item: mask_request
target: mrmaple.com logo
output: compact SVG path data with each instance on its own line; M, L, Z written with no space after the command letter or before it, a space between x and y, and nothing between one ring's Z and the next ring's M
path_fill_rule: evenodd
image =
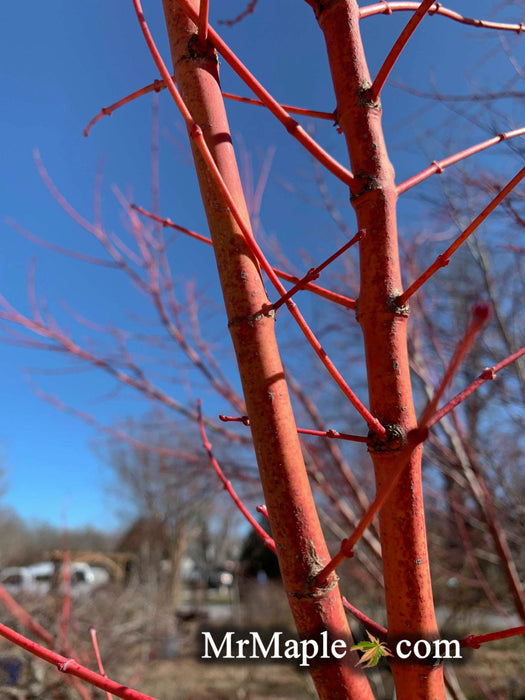
M398 660L408 660L434 664L445 660L462 659L460 642L456 640L441 639L430 641L423 639L414 640L401 639L394 644L392 652L385 643L368 633L368 639L351 646L343 639L332 639L325 630L316 638L300 640L283 631L274 631L218 630L200 630L200 660L212 662L258 661L275 662L293 662L304 668L308 667L311 661L328 661L342 658L350 651L358 651L362 653L358 663L366 667L375 666L382 657L394 657Z

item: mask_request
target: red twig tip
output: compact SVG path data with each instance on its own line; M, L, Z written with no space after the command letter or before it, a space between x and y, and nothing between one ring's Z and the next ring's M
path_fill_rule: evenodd
M103 665L97 638L96 630L92 625L89 629L90 634L98 668L100 673L103 677L107 678ZM113 700L113 696L108 692L110 691L105 691L106 696L106 700Z
M262 504L256 506L256 511L263 515L266 519L267 521L269 518L268 513L266 505Z

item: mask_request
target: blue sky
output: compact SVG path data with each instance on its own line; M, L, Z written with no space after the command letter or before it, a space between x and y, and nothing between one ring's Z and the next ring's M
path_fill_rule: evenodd
M131 3L119 0L85 3L57 0L53 3L8 3L3 9L4 34L0 46L0 82L4 98L0 118L0 233L2 240L0 291L16 307L27 314L27 270L36 255L36 286L54 315L73 325L62 305L63 301L97 323L136 329L127 312L151 314L135 291L106 270L95 269L37 248L14 232L3 219L8 216L37 236L96 255L97 248L62 211L45 188L33 162L33 149L38 148L48 172L66 197L88 219L92 216L94 179L102 161L104 169L103 202L107 227L119 230L119 214L109 187L114 183L124 192L131 186L136 202L151 205L150 165L151 97L145 97L98 123L87 140L82 129L98 110L158 77L139 30ZM96 435L95 429L41 401L24 378L27 367L53 369L65 366L57 356L0 344L0 360L3 404L0 438L9 487L4 501L25 517L78 526L89 523L112 529L118 522L113 501L106 494L110 474L88 445ZM233 29L217 27L260 80L282 101L330 111L335 107L320 32L306 2L281 3L283 18L271 2L261 0L255 14ZM278 236L288 254L307 241L314 255L331 252L331 240L322 233L328 222L324 211L306 207L300 197L288 196L280 181L297 181L297 173L307 173L307 179L299 179L299 188L312 193L310 161L272 118L258 109L233 104L229 119L237 143L245 143L255 165L265 149L276 147L271 177L264 198L263 223L268 234ZM468 92L470 75L497 88L503 75L513 74L506 58L479 60L500 45L498 37L436 18L426 18L391 78L426 90L431 78L445 91ZM421 112L418 123L411 119L425 104L390 86L383 94L385 128L399 181L426 166L430 160L448 155L443 136L451 112L439 104ZM161 152L161 212L183 225L207 233L179 116L166 93L160 97ZM34 381L69 404L109 424L129 416L140 416L150 404L128 391L104 400L113 385L96 370L75 375L34 375ZM214 298L218 290L211 252L181 238L172 257L176 277L190 276ZM362 31L371 69L374 74L409 15L399 14L365 20ZM144 2L145 14L166 62L169 58L160 2ZM486 137L486 130L463 123L455 137L456 151ZM342 140L330 125L319 126L319 139L346 163ZM400 208L401 225L412 226L422 210L409 196ZM223 64L223 89L249 95ZM343 188L328 179L350 225L353 220ZM212 20L240 12L245 2L230 2L217 13L212 2ZM477 16L492 16L495 2L475 2ZM468 15L474 2L451 1L449 6ZM183 383L171 387L177 399L189 399ZM517 20L517 5L500 14L501 20ZM518 47L514 36L506 37L524 58L525 43ZM222 408L210 398L211 413ZM217 320L214 335L225 334ZM226 372L234 373L230 361L225 361ZM511 111L508 119L524 119Z

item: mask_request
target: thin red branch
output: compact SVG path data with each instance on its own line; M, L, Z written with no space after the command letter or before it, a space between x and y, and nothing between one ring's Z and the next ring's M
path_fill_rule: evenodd
M377 74L370 89L369 94L370 98L374 103L378 101L381 91L393 67L416 29L433 3L433 0L423 0L399 36Z
M89 630L96 659L98 668L101 675L105 678L108 678L104 670L103 664L98 643L96 630L94 627L90 627ZM113 700L113 696L106 690L105 692L106 696L106 700Z
M71 615L71 557L69 549L66 546L61 567L61 577L63 590L59 633L59 648L64 651L68 645L67 639L68 635Z
M525 634L525 625L482 635L469 635L459 641L461 646L469 647L475 649L479 648L481 644L489 642L521 635Z
M452 380L471 347L477 335L489 318L490 310L488 306L484 304L479 304L474 307L472 314L473 317L457 347L455 352L433 397L428 403L421 416L418 422L419 430L425 430L445 390Z
M0 600L17 621L33 634L39 638L46 644L50 646L55 646L55 638L44 628L16 601L11 596L1 584L0 587Z
M207 41L208 37L208 28L209 6L209 0L200 0L199 9L198 34L199 40L201 44L205 45Z
M307 429L298 428L297 431L298 433L308 435L328 438L333 439L337 439L356 442L367 443L369 439L368 437L342 433L332 429L326 431L322 431Z
M327 431L297 428L298 433L307 435L358 442L368 442L368 437L342 433L332 429L326 430ZM251 424L248 416L233 417L220 414L219 419L224 422L240 422L247 426Z
M335 112L331 112L316 110L283 104L280 104L283 110L297 115L331 121L335 121ZM224 98L250 105L257 106L266 107L266 104L260 100L237 95L230 93L223 92L222 94Z
M523 167L500 191L485 208L451 245L440 255L436 259L432 265L401 294L396 301L399 307L403 307L414 293L434 274L442 267L448 265L451 257L465 241L488 217L507 196L519 183L525 176L525 167Z
M4 625L0 623L0 635L4 638L34 655L55 666L62 673L69 674L103 690L107 690L123 700L158 700L152 696L147 695L104 677L79 664L76 660L63 656L36 643Z
M198 420L203 446L208 455L211 465L221 481L225 489L229 494L237 507L265 544L270 549L275 553L276 549L274 540L268 534L253 517L249 512L235 491L231 483L225 476L219 464L215 458L212 451L212 446L207 437L202 418L201 400L198 404Z
M460 23L480 28L486 28L519 33L525 32L525 23L513 24L495 22L465 17L454 11L443 7L441 3L435 3L429 9L427 14L432 15L436 14ZM396 11L413 11L419 9L420 2L396 1L390 2L384 0L380 2L360 8L359 13L361 19L380 14L390 14Z
M525 135L525 126L521 128L506 132L501 133L489 139L472 146L464 150L438 161L433 161L431 165L419 173L397 185L397 193L401 194L433 175L437 173L441 174L445 168L450 166L501 142L507 140L520 136Z
M210 246L213 245L211 239L191 230L176 224L168 218L163 218L159 217L140 206L132 203L130 206L142 215L160 223L166 227L172 228ZM351 309L355 309L355 300L322 287L311 283L306 283L303 288L315 294L346 308ZM277 268L273 268L276 276L283 280L296 284L298 284L302 281L297 277Z
M337 251L318 266L310 269L302 279L301 279L276 302L271 305L272 310L277 310L279 307L288 302L294 294L302 289L305 289L306 285L311 281L318 278L323 270L356 243L360 241L366 233L365 231L360 231Z
M114 111L151 92L159 92L167 88L164 80L158 79L152 83L133 92L120 99L107 107L102 108L100 112L93 117L83 131L85 137L89 136L92 127L105 116L111 116ZM282 109L293 114L313 118L317 118L332 121L336 120L334 112L330 112L315 110L283 104L281 104ZM266 107L265 103L260 100L237 95L232 93L222 92L223 98L255 106Z
M32 332L52 340L56 345L56 349L62 349L102 370L122 383L142 392L149 398L158 400L165 405L177 411L190 418L194 418L193 414L180 403L147 380L143 375L134 376L130 373L123 371L112 365L109 360L98 356L80 346L64 333L50 317L46 325L26 317L11 306L4 297L0 294L0 304L4 310L0 312L0 318L19 325Z
M469 385L465 389L459 393L446 404L429 419L427 423L428 428L441 420L446 415L454 409L483 384L487 381L495 379L498 372L512 363L521 357L525 355L525 346L520 349L495 365L489 368L485 368L481 374Z
M339 179L351 188L355 183L355 179L351 172L345 168L323 149L319 145L287 112L256 79L215 31L210 26L209 31L209 39L212 44L230 66L245 83L259 98L271 112L283 125L290 134L315 158ZM180 0L179 4L187 15L194 22L198 22L198 16L191 4L188 0ZM167 76L163 75L164 80L168 80Z
M365 628L371 632L380 639L386 640L388 634L388 630L374 621L352 605L343 595L342 597L343 605L348 612L366 627Z

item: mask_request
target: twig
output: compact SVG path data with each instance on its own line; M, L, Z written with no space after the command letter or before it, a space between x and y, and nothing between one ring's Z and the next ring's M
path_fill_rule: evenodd
M501 133L489 139L472 146L464 150L438 161L433 161L431 165L419 173L409 178L398 185L396 189L398 194L402 194L414 186L420 183L434 174L440 174L448 167L503 141L511 139L520 136L525 135L525 126L521 128L506 132Z
M502 23L465 17L454 11L444 7L438 2L431 6L428 11L431 16L436 14L455 21L464 24L479 28L484 28L515 32L519 34L525 31L525 23L523 22L516 24ZM421 2L397 1L390 2L386 0L382 0L382 2L360 8L359 13L361 19L379 14L390 14L396 11L410 11L417 10Z
M377 102L379 98L381 91L393 67L416 29L433 3L433 0L423 0L401 33L378 72L368 93L372 102Z
M404 306L410 297L434 274L441 268L449 264L451 257L472 233L479 227L525 176L525 167L523 167L499 192L483 210L451 245L440 255L436 259L433 264L402 293L395 302L401 307Z
M157 93L167 88L164 80L158 79L151 83L129 94L110 105L101 109L101 111L93 117L83 131L85 137L89 136L92 127L105 116L110 116L118 109L147 94L153 92ZM281 104L282 109L292 114L331 121L335 121L335 116L334 112L328 112L299 107L291 105ZM225 99L255 106L266 107L266 105L260 100L222 91L222 94Z
M98 668L101 675L105 678L108 678L104 670L103 664L98 643L96 630L94 627L90 627L89 630L97 663ZM106 696L106 700L113 700L113 697L110 692L106 690L105 692Z
M361 436L343 433L341 433L333 429L329 429L325 431L321 430L306 429L302 428L297 428L297 433L313 436L357 442L367 443L369 439L365 436ZM219 419L223 422L240 422L249 427L250 423L248 416L233 417L220 414Z
M470 635L460 640L460 645L476 649L482 644L492 641L508 638L525 634L525 625L523 626L517 627L482 635Z
M79 664L76 660L63 656L36 643L4 625L0 623L0 635L16 645L28 651L32 654L55 666L62 673L69 674L103 690L107 690L123 700L158 700L153 697L127 687L119 683L104 677Z
M524 355L525 355L525 346L519 350L493 366L489 368L484 369L482 373L469 385L446 404L430 418L427 424L429 428L440 420L455 408L483 384L487 381L495 379L498 372Z
M264 542L268 548L274 552L276 551L275 542L253 517L244 505L234 489L231 483L225 476L219 464L215 458L212 451L212 446L207 438L202 417L201 401L199 400L197 409L199 426L202 439L202 444L208 455L211 465L217 474L225 489L229 494L237 507Z
M318 278L323 270L356 243L360 241L367 233L364 231L359 231L356 235L322 263L318 266L310 269L302 279L301 279L276 302L271 305L272 310L276 310L290 299L298 291L305 288L308 283L313 280Z

